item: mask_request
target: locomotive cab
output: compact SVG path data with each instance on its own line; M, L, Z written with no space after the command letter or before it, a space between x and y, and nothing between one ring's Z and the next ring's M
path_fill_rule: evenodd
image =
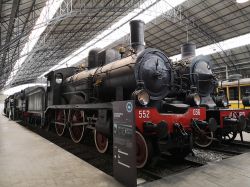
M65 104L65 102L66 96L62 95L63 89L63 85L67 77L73 75L79 71L79 69L75 67L70 67L68 68L64 68L57 70L53 71L49 73L45 76L47 79L47 97L48 95L47 104L48 106L55 105Z

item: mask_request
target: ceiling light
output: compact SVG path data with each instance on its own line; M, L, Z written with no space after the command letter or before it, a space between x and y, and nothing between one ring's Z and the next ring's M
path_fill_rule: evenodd
M250 0L236 0L236 2L241 4L242 3L248 2Z
M210 55L215 53L219 53L220 52L225 51L243 46L250 45L250 33L248 33L243 35L242 35L232 38L216 43L196 49L196 56L201 55ZM177 61L181 59L181 54L180 54L170 57L173 61Z

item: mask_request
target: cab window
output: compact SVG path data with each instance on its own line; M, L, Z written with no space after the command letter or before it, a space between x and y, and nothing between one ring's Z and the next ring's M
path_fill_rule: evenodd
M240 89L241 93L241 98L246 95L246 92L250 92L250 86L242 86L240 87L241 91Z
M61 73L57 73L55 76L55 81L57 84L61 84L63 81L63 77Z
M238 87L229 87L229 100L238 100Z
M224 96L225 95L227 95L227 88L222 88Z

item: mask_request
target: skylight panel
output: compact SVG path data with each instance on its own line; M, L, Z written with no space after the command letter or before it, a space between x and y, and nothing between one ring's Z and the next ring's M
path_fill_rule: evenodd
M16 61L13 69L6 83L5 82L5 86L9 84L11 82L18 71L27 58L29 53L30 53L36 44L42 34L47 27L49 22L50 22L59 8L63 0L48 0L45 5L45 6L42 10L40 15L35 24L35 25L28 38L28 40L25 44L20 54L20 58Z

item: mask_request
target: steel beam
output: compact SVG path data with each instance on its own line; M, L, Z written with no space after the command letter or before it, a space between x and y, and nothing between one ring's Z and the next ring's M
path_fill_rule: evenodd
M21 35L24 34L25 29L30 17L31 13L36 2L36 0L33 0L32 2L32 6L31 4L27 18L24 23L24 25L21 32ZM14 53L15 54L18 47L19 47L20 41L19 39L18 42L15 48ZM13 57L12 55L11 61L12 63Z
M5 43L6 44L8 44L10 41L12 34L15 22L15 19L17 15L17 13L19 6L20 0L13 0L11 14L10 13L10 18L8 27L7 31L8 31L6 36ZM4 50L2 58L0 65L0 75L4 76L3 75L3 71L5 66L7 54L8 53L8 49Z

